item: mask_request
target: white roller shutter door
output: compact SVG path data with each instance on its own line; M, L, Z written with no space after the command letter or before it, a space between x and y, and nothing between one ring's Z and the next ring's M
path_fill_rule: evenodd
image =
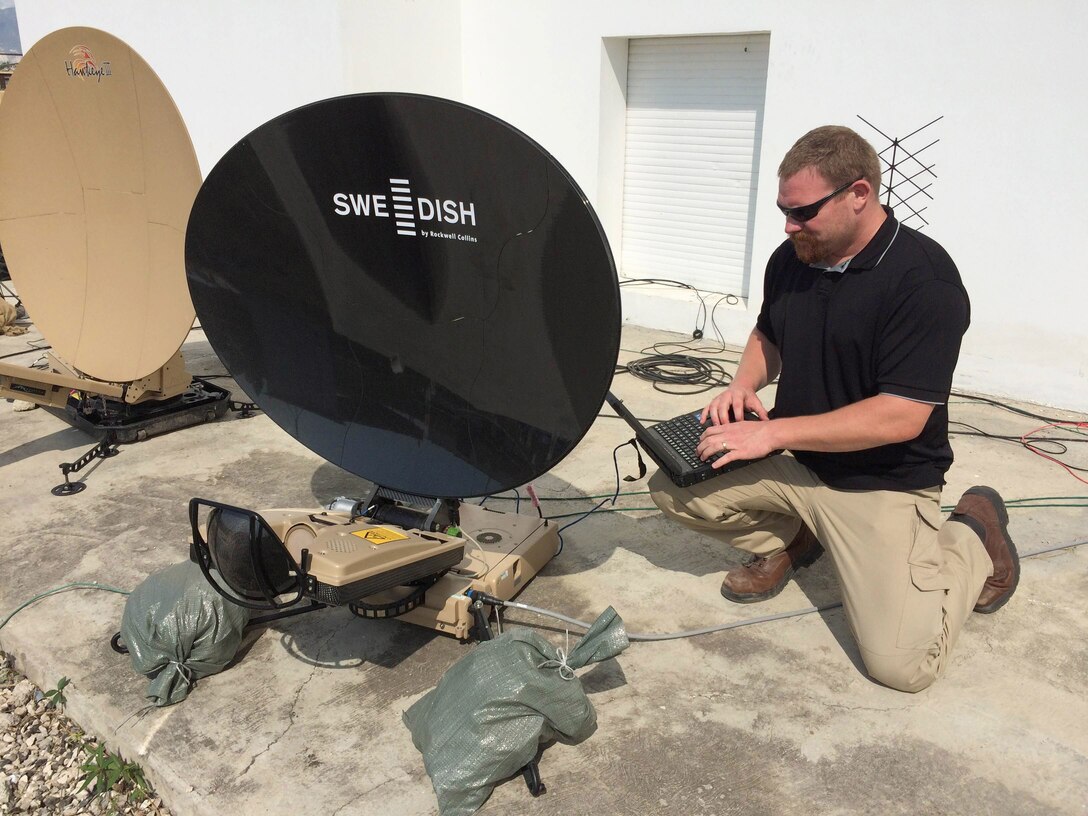
M747 296L751 225L766 86L769 34L704 37L633 39L629 43L624 197L621 272L625 278L663 278L677 280L705 290Z

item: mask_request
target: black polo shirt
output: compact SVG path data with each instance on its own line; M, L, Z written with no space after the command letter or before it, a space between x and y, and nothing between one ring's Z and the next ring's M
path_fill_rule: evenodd
M953 458L947 435L947 401L963 335L969 323L969 300L954 262L940 245L923 234L900 224L886 207L888 217L868 245L853 258L844 272L826 271L800 262L789 239L776 250L768 264L758 328L778 349L783 360L772 417L816 415L883 393L936 405L920 436L908 442L845 453L794 451L795 458L814 471L823 482L835 488L911 490L941 485Z

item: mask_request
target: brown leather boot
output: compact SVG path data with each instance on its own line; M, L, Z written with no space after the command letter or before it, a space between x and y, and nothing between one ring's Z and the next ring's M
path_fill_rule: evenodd
M994 574L986 581L973 611L985 614L993 613L1007 602L1014 592L1018 583L1020 571L1017 550L1007 531L1008 515L1004 502L995 489L984 486L976 486L965 491L949 518L968 524L980 537L994 567Z
M769 599L779 594L796 570L811 565L824 553L822 545L803 523L801 528L787 548L776 555L765 557L755 557L750 562L727 571L720 593L727 599L739 603L750 603Z

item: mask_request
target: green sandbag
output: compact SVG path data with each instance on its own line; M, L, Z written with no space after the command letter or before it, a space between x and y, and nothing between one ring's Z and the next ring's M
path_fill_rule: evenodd
M208 582L196 564L185 560L148 577L128 597L122 617L121 642L128 648L134 670L151 678L146 696L155 706L167 706L185 699L194 681L222 670L233 658L239 648L251 611L224 598Z
M629 645L624 623L612 607L607 608L564 660L563 653L534 631L514 628L490 641L483 642L446 672L436 687L410 707L402 716L423 759L438 799L441 816L470 816L486 801L496 783L515 774L535 757L540 744L554 739L573 745L587 739L596 730L596 713L573 670L617 655Z

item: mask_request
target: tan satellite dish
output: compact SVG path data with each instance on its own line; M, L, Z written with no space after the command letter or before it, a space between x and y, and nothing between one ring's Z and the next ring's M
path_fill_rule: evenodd
M195 318L184 271L184 235L189 212L202 178L188 132L167 90L147 63L121 40L97 29L77 27L55 31L37 42L21 61L5 93L0 118L0 240L14 284L32 319L58 356L81 375L112 383L129 383L156 373L176 356Z
M180 349L195 319L184 267L184 231L201 179L192 144L177 108L155 73L127 44L103 31L70 27L45 36L25 54L7 88L0 113L0 241L13 283L29 314L52 348L42 369L0 362L0 396L62 409L71 422L102 441L77 461L59 465L66 481L52 490L55 495L71 495L86 486L68 477L96 459L111 457L119 445L217 418L228 410L229 391L187 373Z

